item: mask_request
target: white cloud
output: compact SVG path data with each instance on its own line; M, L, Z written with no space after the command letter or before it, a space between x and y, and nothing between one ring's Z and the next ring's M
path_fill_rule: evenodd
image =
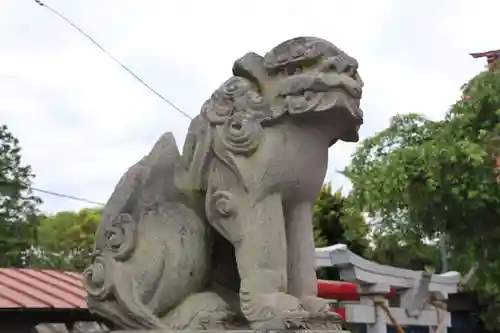
M181 1L83 0L78 1L46 0L49 4L71 19L160 92L191 115L196 114L201 104L221 82L229 76L233 61L248 51L263 53L283 40L300 35L312 35L328 39L359 59L366 86L364 102L366 122L361 134L371 135L385 126L390 116L401 112L421 112L438 119L458 95L458 86L484 66L481 60L471 60L467 52L497 47L489 44L500 28L487 28L500 5L491 0L443 1L438 7L434 2L424 1L417 6L391 0L373 1L309 0L306 5L298 0L253 1L249 2L223 0L210 2L190 0ZM156 139L165 131L173 131L178 143L182 143L189 122L141 85L87 40L49 11L28 1L4 0L0 3L0 122L6 122L23 144L25 161L32 165L37 175L36 186L104 202L124 170L149 150ZM339 144L333 148L328 177L338 186L347 182L334 172L348 163L354 144ZM76 209L88 204L44 195L44 210Z

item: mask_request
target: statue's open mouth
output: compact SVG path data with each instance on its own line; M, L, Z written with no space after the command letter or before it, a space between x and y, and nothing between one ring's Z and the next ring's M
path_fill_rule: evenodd
M363 123L363 114L360 108L360 98L355 98L344 89L342 87L340 88L333 89L327 92L323 92L317 93L318 102L314 108L314 111L318 112L329 111L335 111L335 109L348 111L349 115L352 116L354 122L360 125Z
M361 125L363 122L363 114L360 108L360 101L362 93L362 83L344 74L332 73L322 73L304 73L284 78L280 87L279 95L283 96L286 105L290 114L298 114L311 111L317 112L346 110L356 125Z

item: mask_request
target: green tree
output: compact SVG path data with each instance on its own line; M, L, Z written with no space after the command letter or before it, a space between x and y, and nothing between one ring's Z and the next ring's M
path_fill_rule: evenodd
M64 211L51 216L48 216L41 221L38 230L39 241L38 258L37 266L69 270L82 271L89 264L95 232L100 219L101 209L97 208L90 209L82 209L78 212Z
M498 176L497 158L500 154L500 73L486 72L479 74L463 87L464 97L451 107L444 120L435 122L415 114L395 116L388 128L363 142L353 156L352 163L344 172L353 183L353 194L361 208L368 212L386 234L397 232L402 235L419 235L422 240L432 241L438 238L446 239L451 268L456 268L465 273L474 262L477 267L475 277L470 282L472 287L486 295L500 295L500 264L497 247L500 237L500 188L496 180ZM490 318L486 324L490 327L500 327L500 321L497 315L494 320Z
M427 242L419 235L405 233L394 231L390 233L373 233L373 248L371 254L371 260L383 264L407 269L418 270L435 271L439 272L442 268L441 261L441 255L439 245L434 242Z
M353 203L352 197L343 197L340 189L334 193L330 183L323 186L314 208L313 220L313 224L315 235L315 242L317 247L323 247L341 243L347 245L350 250L360 255L366 255L369 246L369 242L367 237L369 230L364 217ZM337 270L332 268L319 270L318 276L325 279L335 280L339 278Z
M6 125L0 125L0 254L0 267L23 267L27 265L29 260L26 256L29 250L34 244L36 240L36 235L35 231L38 223L37 214L37 205L41 203L40 199L32 194L31 185L34 176L31 170L30 166L23 164L21 160L21 148L18 140L9 130Z

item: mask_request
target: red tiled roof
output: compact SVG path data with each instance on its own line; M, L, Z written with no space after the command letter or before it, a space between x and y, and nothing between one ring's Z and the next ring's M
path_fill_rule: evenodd
M81 308L86 308L85 297L86 294L79 274L70 272L64 272L53 270L41 270L9 268L0 268L0 309L13 308L56 308L60 309Z
M43 269L43 270L11 268L0 268L0 309L17 309L21 308L40 309L48 308L61 309L86 309L85 297L86 293L83 286L81 275L77 273ZM324 281L318 280L318 291L321 297L330 298L334 294L345 292L355 287L352 283ZM343 291L337 288L332 288L339 285Z

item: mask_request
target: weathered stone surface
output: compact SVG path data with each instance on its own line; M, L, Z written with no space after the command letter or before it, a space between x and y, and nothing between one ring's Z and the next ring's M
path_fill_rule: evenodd
M363 84L357 70L357 61L327 41L311 37L300 37L279 44L264 56L248 53L234 63L233 74L203 105L200 114L191 122L181 157L171 134L163 136L148 155L123 176L105 208L97 234L93 263L86 272L89 308L124 329L173 329L177 330L224 329L339 329L338 316L331 311L326 301L317 297L312 226L312 208L326 174L329 147L337 141L357 141L363 114L359 107Z

